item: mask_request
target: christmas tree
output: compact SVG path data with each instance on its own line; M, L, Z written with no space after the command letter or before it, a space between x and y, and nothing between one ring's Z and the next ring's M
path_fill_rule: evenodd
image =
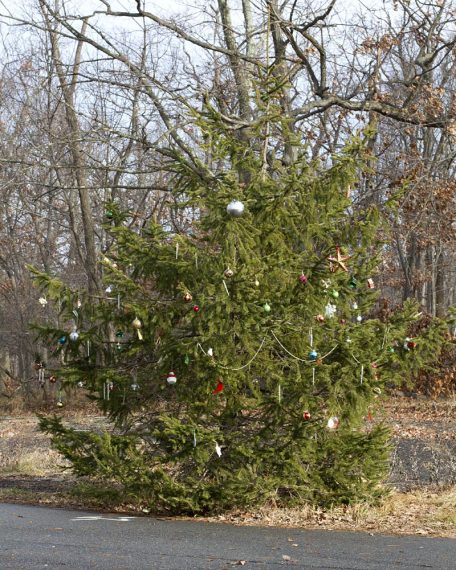
M82 385L113 422L113 433L74 432L55 417L41 417L41 428L52 434L55 447L71 462L74 472L108 483L120 483L128 494L138 497L158 511L201 513L274 501L277 505L308 502L326 505L379 497L388 468L389 434L385 426L371 421L371 414L383 397L385 385L402 381L405 375L433 360L445 339L446 325L436 320L416 338L409 334L419 315L413 303L382 319L375 317L375 272L383 245L378 240L381 221L377 208L353 209L351 195L366 165L364 137L353 139L339 155L325 161L309 161L307 147L287 131L287 124L271 104L247 137L240 137L209 107L196 123L211 152L213 168L190 168L177 154L173 160L174 176L171 188L177 212L189 218L189 228L180 232L157 220L140 231L131 228L128 212L120 211L116 204L107 204L106 230L113 241L108 257L101 258L107 290L104 299L94 299L83 291L71 290L58 279L36 271L36 282L60 305L65 328L40 327L40 335L52 341L64 355L65 365L57 372L67 384ZM293 150L293 162L279 155L284 132Z

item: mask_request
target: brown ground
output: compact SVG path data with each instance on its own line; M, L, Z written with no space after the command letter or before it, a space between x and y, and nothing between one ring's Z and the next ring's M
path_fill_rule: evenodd
M316 510L309 507L289 510L270 507L251 513L234 512L211 520L232 522L236 524L255 524L353 530L456 537L456 399L435 400L397 396L386 403L371 420L376 422L385 418L392 428L396 448L392 458L390 482L394 490L380 507L374 508L363 504L329 511ZM0 417L0 501L17 501L87 508L102 508L103 504L97 498L74 493L75 479L67 472L62 471L63 462L56 452L50 449L49 438L37 430L37 419L31 415L16 417ZM107 420L101 416L67 415L67 421L76 428L103 430ZM106 508L145 514L140 506L109 504Z

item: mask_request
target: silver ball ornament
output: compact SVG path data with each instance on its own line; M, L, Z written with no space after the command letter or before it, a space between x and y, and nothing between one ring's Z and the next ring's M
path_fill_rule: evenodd
M72 342L76 342L77 341L79 337L79 333L76 331L72 331L69 335L69 337Z
M243 203L237 200L233 200L228 204L227 209L227 213L232 217L239 217L243 215L244 209L245 208Z

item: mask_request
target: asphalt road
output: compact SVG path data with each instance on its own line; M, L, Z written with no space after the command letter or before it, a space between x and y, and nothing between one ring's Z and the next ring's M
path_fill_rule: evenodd
M238 566L256 570L282 568L364 570L416 570L429 569L454 570L456 566L456 540L418 537L398 537L352 533L274 528L244 527L188 521L176 521L134 517L9 504L0 504L0 570L68 569L75 570L138 570L153 569L176 570L231 569Z

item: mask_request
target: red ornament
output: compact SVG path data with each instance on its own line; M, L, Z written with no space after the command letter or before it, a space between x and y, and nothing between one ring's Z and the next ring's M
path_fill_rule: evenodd
M171 385L172 385L176 384L177 380L176 376L173 370L168 373L167 379L167 383Z
M308 412L307 410L303 412L303 419L307 421L311 419L311 415L309 411Z
M198 305L194 305L193 307L193 311L196 313L199 312L200 308Z
M302 274L298 277L299 282L304 284L307 283L308 279L306 275Z
M224 390L224 386L223 382L219 381L216 387L212 392L213 395L215 395L223 391Z
M413 349L416 348L417 344L415 341L410 340L410 341L407 342L407 346L409 349Z

